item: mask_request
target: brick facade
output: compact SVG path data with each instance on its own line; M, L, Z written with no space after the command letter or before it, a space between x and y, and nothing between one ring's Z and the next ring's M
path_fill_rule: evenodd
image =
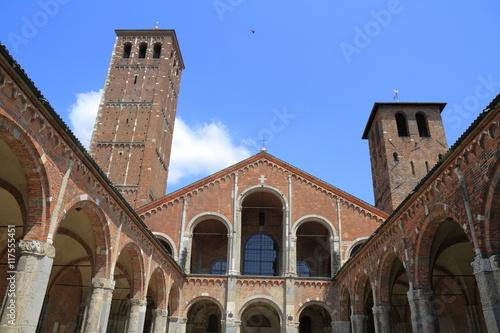
M369 133L370 152L384 152L387 165L394 154L415 161L416 182L410 187L413 192L380 200L390 215L263 151L247 159L135 210L121 186L113 186L108 178L106 154L119 154L120 140L111 140L109 153L102 151L105 132L103 117L116 113L122 125L129 111L118 98L113 80L123 71L113 61L93 140L95 160L88 154L5 49L0 48L0 86L0 227L8 232L0 235L0 296L4 300L0 324L1 332L70 331L95 332L291 332L499 332L500 323L500 212L500 169L499 165L500 97L496 98L448 152L428 171L424 161L438 161L436 144L425 147L430 156L410 155L416 140L397 149L375 147ZM415 111L425 112L432 139L418 139L419 147L431 140L441 141L440 104L412 103L375 104L367 129L384 128L382 134L398 140L394 109L406 111L410 137L415 133ZM174 36L172 31L138 31L119 31L113 57L122 62L125 40L131 41L130 55L135 58L143 38L150 44L157 35ZM135 79L135 64L128 64L127 79ZM375 182L379 185L395 177L389 173ZM143 165L159 162L156 158L142 158ZM158 110L159 103L148 109L148 118ZM157 139L149 128L144 138ZM8 256L15 250L15 262ZM133 105L134 113L143 106ZM146 184L147 191L157 191Z

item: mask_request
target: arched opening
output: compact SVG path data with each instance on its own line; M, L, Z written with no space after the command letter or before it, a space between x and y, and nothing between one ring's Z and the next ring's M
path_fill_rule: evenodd
M131 309L131 299L143 299L141 287L143 283L143 275L142 262L140 259L140 253L136 245L132 244L128 244L121 252L116 263L113 276L115 281L109 318L106 332L115 333L124 332L127 328L127 324Z
M192 234L193 235L192 240L191 263L190 272L194 274L211 274L211 267L216 261L220 263L223 261L227 262L228 242L228 231L226 225L220 221L215 219L207 219L197 224ZM218 268L219 274L222 267L222 263Z
M122 57L125 58L130 58L131 51L132 45L132 44L128 42L124 44L123 53Z
M368 333L375 333L375 325L374 321L373 310L374 302L373 293L370 282L369 281L365 284L364 297L364 314L366 317L366 328L365 332Z
M438 319L440 331L470 332L486 331L478 289L473 273L471 263L474 259L474 252L467 236L459 224L451 219L447 219L441 223L437 229L433 239L430 255L432 285L434 292L434 300L435 312Z
M242 265L241 270L244 275L254 275L277 276L281 275L281 253L280 249L284 248L283 243L283 206L281 200L272 192L263 190L253 192L246 196L242 203L242 215L241 219L242 231Z
M69 211L58 227L53 243L56 253L53 263L47 291L37 329L37 332L58 331L63 327L70 331L78 331L82 324L88 290L88 281L94 277L95 268L94 264L96 256L96 235L91 221L93 213L90 209L77 206Z
M159 239L160 244L164 247L168 254L169 253L172 257L173 251L172 253L172 249L170 245L167 241L164 240L159 238L158 241Z
M280 317L277 311L271 306L265 302L257 301L247 307L244 311L241 317L241 333L251 333L255 332L268 333L275 333L281 331L280 324Z
M221 323L222 315L221 311L219 307L215 302L208 300L200 300L191 305L188 312L187 317L186 333L196 333L217 332L221 332Z
M313 221L309 221L300 225L296 232L297 240L296 244L297 254L297 275L300 276L299 268L305 268L303 263L306 263L310 269L309 276L316 277L327 277L331 275L330 234L327 228L321 223Z
M408 332L408 333L412 332L411 321L411 314L407 294L409 287L409 282L407 274L402 262L399 258L394 256L394 257L387 282L382 281L383 285L387 284L389 287L389 300L392 311L392 315L393 327L399 331Z
M139 46L139 51L138 58L144 58L146 57L147 47L147 43L141 43Z
M299 333L305 333L328 332L332 331L331 323L332 319L328 311L323 307L317 304L313 304L306 307L301 311L299 318Z
M345 325L350 322L351 314L351 308L350 295L349 291L346 286L343 286L340 295L340 310L339 308L340 313L339 317L340 321L344 323L344 326L351 326L349 325Z
M144 327L143 332L152 332L156 329L154 325L156 316L154 312L155 309L165 309L165 295L164 290L165 290L163 274L161 273L160 269L154 270L154 272L149 281L146 299L146 311L145 316Z
M398 136L409 136L408 126L406 116L402 113L399 112L395 114L396 123L398 132Z
M427 118L423 113L417 113L416 115L416 119L419 135L421 137L430 137L430 135Z
M160 58L162 46L160 43L156 43L154 44L153 53L153 58L156 59Z

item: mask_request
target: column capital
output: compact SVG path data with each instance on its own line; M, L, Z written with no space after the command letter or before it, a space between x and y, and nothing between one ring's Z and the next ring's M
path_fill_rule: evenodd
M91 279L90 279L89 283L93 288L97 288L114 290L115 285L115 281L111 279L107 279L102 277L96 277Z
M153 311L155 315L155 316L168 317L168 310L166 309L154 309Z
M416 300L432 300L434 294L432 289L412 289L408 290L407 295L409 301Z
M389 305L379 305L377 306L373 306L372 309L373 314L386 314L391 312L392 311L392 307Z
M133 299L129 299L131 306L144 306L144 308L147 304L146 300L145 299L141 299L131 298Z
M494 255L489 258L482 258L476 257L472 263L470 264L473 268L474 274L487 271L496 271L500 270L500 255Z
M45 242L42 242L38 240L25 240L23 239L19 241L18 246L22 254L28 254L38 256L46 256L52 259L55 257L56 252L54 246Z

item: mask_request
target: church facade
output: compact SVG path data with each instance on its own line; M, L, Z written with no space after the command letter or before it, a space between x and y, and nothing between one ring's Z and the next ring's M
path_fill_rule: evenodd
M184 64L174 30L118 30L89 153L82 146L4 47L0 49L0 226L4 231L0 237L0 297L3 301L0 325L2 332L141 332L199 333L206 332L500 332L500 171L499 163L500 97L495 98L450 150L446 142L441 116L445 103L374 103L363 137L369 141L375 199L375 207L269 154L266 150L170 194L164 196L180 82Z

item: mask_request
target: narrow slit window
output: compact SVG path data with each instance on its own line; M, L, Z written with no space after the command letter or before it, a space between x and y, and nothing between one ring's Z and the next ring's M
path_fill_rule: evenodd
M414 163L412 160L410 163L411 167L412 175L415 175L415 168Z
M153 58L157 59L160 58L162 45L158 43L154 45L153 54Z
M425 115L421 113L417 113L416 115L416 119L419 135L421 137L430 137L429 129L427 119Z
M425 161L426 169L427 173L428 172L430 171L429 162L427 161Z
M397 152L394 152L393 155L394 161L397 162L399 161L399 158Z
M131 47L132 47L131 43L126 43L124 46L123 54L123 58L129 58L131 53Z
M146 57L147 45L146 43L141 43L139 47L139 56L137 57L141 58L145 58Z
M407 124L407 120L404 114L400 113L396 113L395 117L399 136L409 136L408 126Z
M138 75L135 75L134 80L134 84L138 83L137 82L137 79Z

